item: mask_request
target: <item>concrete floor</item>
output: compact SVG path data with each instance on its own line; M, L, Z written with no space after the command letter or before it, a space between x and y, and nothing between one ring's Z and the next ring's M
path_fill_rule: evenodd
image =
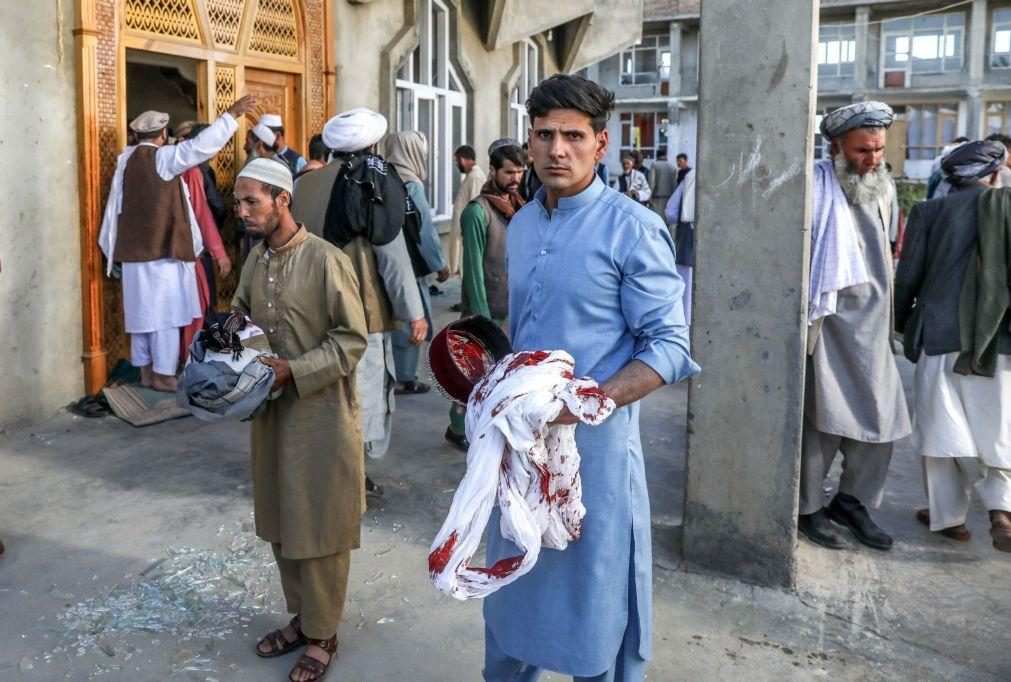
M261 661L251 651L256 637L282 623L280 591L269 552L249 531L248 425L207 425L190 418L136 430L113 417L89 421L61 413L34 427L0 434L0 535L8 549L0 561L0 680L166 680L283 680L295 657ZM887 495L877 519L898 538L893 552L881 553L856 547L836 553L800 543L801 580L797 592L761 588L682 570L678 549L684 468L685 388L666 388L645 401L642 424L653 513L656 656L647 673L651 680L742 679L1011 679L1011 558L990 548L984 511L976 506L968 526L977 536L964 546L932 536L915 522L912 512L923 503L918 462L905 442L896 451ZM463 469L463 456L442 443L447 404L436 392L399 400L391 451L384 461L369 464L370 475L388 488L384 500L372 504L363 521L363 547L353 555L349 599L340 631L340 657L329 680L480 680L483 629L478 602L459 603L442 597L427 583L427 549L446 512ZM456 288L434 300L441 324L450 320ZM150 622L116 630L117 620L130 605ZM172 557L165 552L197 547L209 551Z

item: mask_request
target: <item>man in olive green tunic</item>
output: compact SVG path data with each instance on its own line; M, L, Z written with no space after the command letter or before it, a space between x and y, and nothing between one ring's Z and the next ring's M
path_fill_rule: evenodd
M344 603L351 549L359 548L364 476L363 443L355 384L355 368L366 348L366 323L353 268L345 253L296 224L290 212L292 182L290 172L275 161L257 158L240 172L234 189L238 216L244 220L247 231L263 240L247 257L232 305L264 330L277 359L264 361L275 369L275 388L283 391L252 424L252 467L256 534L271 544L278 564L289 613L296 614L289 626L265 636L256 646L259 656L276 656L307 644L290 677L297 682L321 678L336 647L336 633Z

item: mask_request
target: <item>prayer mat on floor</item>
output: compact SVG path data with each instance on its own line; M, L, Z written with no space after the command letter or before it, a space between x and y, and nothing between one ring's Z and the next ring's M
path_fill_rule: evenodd
M107 386L102 390L113 413L118 417L136 427L146 426L190 415L189 411L176 405L175 393L162 392L143 387L138 383Z

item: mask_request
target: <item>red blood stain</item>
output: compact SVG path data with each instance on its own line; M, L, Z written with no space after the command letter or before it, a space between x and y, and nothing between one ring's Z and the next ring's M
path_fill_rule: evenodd
M431 574L437 574L444 571L450 559L452 553L458 540L458 535L455 530L443 544L429 555L429 569Z
M508 557L500 560L491 567L487 568L472 567L471 570L475 572L487 575L491 577L500 579L505 577L516 571L523 561L524 555L518 555L520 556Z
M475 383L481 379L494 364L494 359L488 351L482 347L470 336L451 332L447 338L450 353L454 363L469 380Z
M535 366L549 357L549 353L545 351L524 351L516 354L506 367L503 373L505 375L512 373L517 369L524 366Z
M607 402L608 397L606 393L598 387L580 387L576 389L577 396L586 399L595 399L603 403Z

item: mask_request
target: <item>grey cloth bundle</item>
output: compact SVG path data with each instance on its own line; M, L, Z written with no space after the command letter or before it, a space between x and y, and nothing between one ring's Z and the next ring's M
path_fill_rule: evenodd
M270 349L265 335L251 323L245 329L251 333L242 341L243 349L237 359L230 350L222 352L209 351L205 346L202 332L195 337L189 349L190 357L179 378L176 401L179 406L189 409L194 416L206 422L245 421L253 419L265 408L275 377L274 369L261 362L260 357L277 357Z

